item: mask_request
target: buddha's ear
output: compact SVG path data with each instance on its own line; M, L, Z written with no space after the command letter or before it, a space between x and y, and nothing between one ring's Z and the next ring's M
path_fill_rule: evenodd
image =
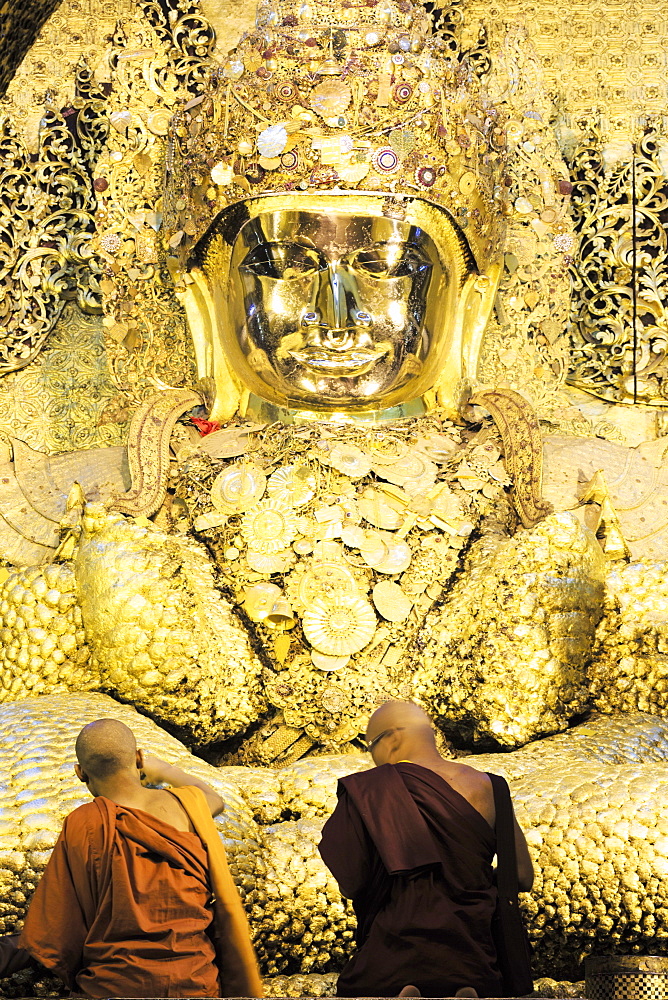
M460 407L462 386L476 381L478 367L484 334L492 312L504 264L500 261L488 266L484 273L470 272L466 277L461 290L450 339L450 352L435 388L439 405L448 413L456 415Z
M207 385L215 384L215 395L208 415L208 419L224 422L230 419L237 413L241 397L241 391L231 375L222 346L225 332L219 328L219 320L206 274L199 268L195 267L186 274L184 287L176 293L184 307L194 348L198 378L207 380Z
M462 347L462 377L475 383L484 335L492 313L503 270L503 260L487 266L484 273L476 275L467 290L466 309L463 326Z

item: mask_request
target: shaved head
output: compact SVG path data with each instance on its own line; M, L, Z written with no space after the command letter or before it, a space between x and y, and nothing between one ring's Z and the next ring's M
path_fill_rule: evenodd
M137 744L134 735L125 724L113 719L99 719L85 726L78 735L75 749L78 762L83 771L94 779L106 779L120 771L136 767Z
M425 739L434 740L433 727L430 719L426 712L414 702L388 701L379 707L370 717L366 732L367 741L371 741L382 732L389 729L407 730Z

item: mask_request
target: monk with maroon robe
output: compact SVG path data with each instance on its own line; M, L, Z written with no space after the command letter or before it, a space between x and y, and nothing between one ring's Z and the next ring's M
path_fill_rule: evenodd
M223 799L208 784L138 749L132 732L117 720L103 719L85 726L76 741L77 775L88 787L95 799L70 813L34 896L18 944L24 953L58 975L75 994L93 998L115 997L173 997L262 996L260 980L240 902L232 884L212 817L224 809ZM212 891L234 916L223 923L225 940L221 940ZM223 864L223 883L212 885L213 866ZM174 791L144 787L142 782L171 784Z
M429 717L412 703L388 702L372 715L367 730L367 743L376 767L372 770L351 775L339 781L337 807L323 829L320 853L336 879L343 895L352 899L357 919L357 950L339 977L336 994L343 997L417 995L432 997L471 996L496 997L504 995L491 928L497 899L492 862L496 851L494 795L490 779L485 773L439 755ZM515 819L515 840L520 890L529 891L533 882L533 870L525 839Z

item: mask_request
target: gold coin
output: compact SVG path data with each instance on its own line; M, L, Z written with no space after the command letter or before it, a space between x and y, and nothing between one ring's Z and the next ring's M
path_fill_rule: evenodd
M171 113L166 109L159 109L151 113L148 117L146 121L147 128L154 134L160 136L167 135L171 118Z
M471 194L476 189L476 178L473 172L467 171L459 178L459 189L462 194L467 195Z
M297 517L293 509L274 499L268 499L257 505L245 514L241 526L241 533L246 541L249 548L264 553L277 552L285 548L294 541L297 531Z

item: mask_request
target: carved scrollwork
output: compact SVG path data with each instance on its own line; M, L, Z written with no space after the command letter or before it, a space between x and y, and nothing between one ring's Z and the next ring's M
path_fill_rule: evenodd
M215 33L212 27L201 13L197 0L168 0L167 5L168 15L165 19L165 4L157 0L143 0L140 6L146 18L160 39L168 48L176 77L189 93L196 94L202 90L210 69L209 59L215 46Z
M87 99L78 96L74 106L60 112L48 107L41 122L39 152L35 163L8 118L0 120L0 374L18 370L29 364L39 353L58 319L67 300L75 300L85 312L100 312L98 268L91 251L95 197L92 184L91 165L106 134L99 101L92 95ZM88 71L81 67L82 83Z
M665 171L668 142L659 132L649 128L638 142L605 143L594 127L574 153L572 168L574 183L573 202L576 226L580 241L580 257L572 268L574 295L572 318L573 354L569 382L612 402L638 402L668 406L668 241L665 233L668 222L668 182Z

